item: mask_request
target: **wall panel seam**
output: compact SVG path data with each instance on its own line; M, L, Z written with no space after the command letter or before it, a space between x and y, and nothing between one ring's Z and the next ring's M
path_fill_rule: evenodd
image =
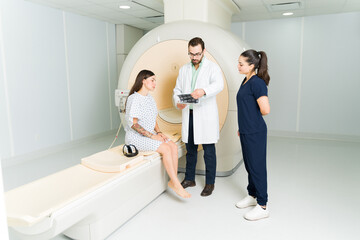
M298 91L297 107L296 126L296 132L299 132L300 122L300 117L301 99L301 91L302 81L303 55L303 50L304 32L304 17L302 17L301 20L300 42L300 46L299 67L299 72Z
M110 61L109 38L109 23L106 22L106 38L107 44L106 42L107 48L107 55L108 77L108 82L109 100L110 118L110 129L113 129L112 112L111 95L111 82Z
M66 15L64 10L63 12L63 22L64 38L65 56L66 75L67 86L68 98L69 117L70 133L71 140L73 140L73 130L72 117L71 98L70 85L69 68L68 53L67 36L66 19Z

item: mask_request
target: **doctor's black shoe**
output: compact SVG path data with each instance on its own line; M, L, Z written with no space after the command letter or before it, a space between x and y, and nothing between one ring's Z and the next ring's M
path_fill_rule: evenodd
M214 184L206 184L205 187L201 193L201 196L205 196L203 197L211 195L214 189Z
M192 187L196 186L196 182L195 181L187 180L184 179L181 183L181 184L184 189L188 187Z

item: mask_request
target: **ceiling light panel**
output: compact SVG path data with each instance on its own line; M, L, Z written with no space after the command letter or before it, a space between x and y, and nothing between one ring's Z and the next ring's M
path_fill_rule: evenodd
M119 5L119 8L122 9L130 9L131 7L127 5Z
M114 10L126 12L140 10L142 10L147 9L142 6L132 2L111 2L113 3L108 3L102 4L102 6L113 9ZM121 5L125 5L130 6L130 9L120 9L119 6Z

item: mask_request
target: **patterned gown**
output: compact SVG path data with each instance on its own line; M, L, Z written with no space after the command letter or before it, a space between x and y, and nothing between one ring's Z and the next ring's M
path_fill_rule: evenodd
M155 134L154 130L156 123L156 118L158 113L155 101L151 95L144 96L136 92L128 97L126 105L125 124L125 132L126 130L125 139L125 144L134 144L139 151L156 151L162 143L161 141L151 139L142 135L130 127L133 125L133 118L138 118L138 124L144 128L147 131Z

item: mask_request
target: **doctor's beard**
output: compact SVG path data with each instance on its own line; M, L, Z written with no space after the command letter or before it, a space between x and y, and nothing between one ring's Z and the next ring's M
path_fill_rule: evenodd
M201 63L202 59L202 58L198 60L192 59L191 61L193 65L199 65Z

